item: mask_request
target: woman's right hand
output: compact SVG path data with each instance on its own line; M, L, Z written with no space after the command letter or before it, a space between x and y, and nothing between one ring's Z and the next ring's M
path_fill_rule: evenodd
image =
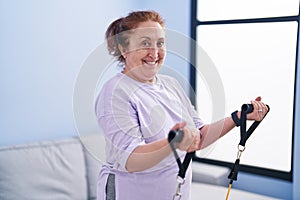
M201 140L200 137L200 131L194 128L187 127L186 122L181 122L176 124L175 125L171 130L177 130L179 129L183 131L183 138L181 142L177 144L176 143L176 148L177 148L183 151L191 152L195 151L199 149L199 144Z

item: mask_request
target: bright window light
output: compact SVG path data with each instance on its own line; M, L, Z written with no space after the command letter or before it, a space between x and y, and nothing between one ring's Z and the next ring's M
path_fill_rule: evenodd
M254 132L246 144L246 149L241 159L241 164L289 172L291 171L292 148L294 92L296 52L297 34L297 22L275 22L273 23L233 24L221 25L197 26L197 41L199 46L203 49L213 61L221 77L225 92L225 112L228 117L234 111L240 108L243 103L247 103L258 96L262 96L262 100L270 105L271 111ZM237 148L240 136L239 128L235 128L234 130L218 141L215 145L211 146L209 151L197 153L198 156L227 162L234 162L236 158ZM197 75L197 83L196 87L197 101L197 107L200 114L205 121L210 122L212 119L212 110L214 105L211 104L211 98L209 92L209 85L207 85L200 75ZM274 8L273 2L276 6L280 6L282 2L286 2L285 8L289 8L289 4L296 4L291 1L260 1L260 5L264 7L266 12ZM234 11L229 11L231 3L227 2L228 6L222 4L222 1L215 3L210 0L208 5L205 6L207 11L218 11L211 6L213 5L224 6L223 10L225 10L229 13L241 9L234 7ZM196 62L201 72L202 60L198 57ZM199 14L201 14L201 5L208 1L199 1ZM257 5L257 1L248 1ZM292 8L289 12L295 12ZM239 2L231 0L230 2ZM253 123L248 121L249 124Z
M254 0L248 1L242 0L199 0L197 9L198 19L201 21L208 21L217 20L234 19L257 18L274 17L287 16L291 16L298 15L299 4L299 0Z

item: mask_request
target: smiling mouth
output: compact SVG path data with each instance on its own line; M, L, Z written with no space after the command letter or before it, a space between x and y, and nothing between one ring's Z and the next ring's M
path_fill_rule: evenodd
M154 61L149 61L143 60L143 64L144 63L148 65L156 65L158 62L158 60Z

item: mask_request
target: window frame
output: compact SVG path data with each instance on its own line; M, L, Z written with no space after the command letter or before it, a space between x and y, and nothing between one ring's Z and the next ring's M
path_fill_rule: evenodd
M191 86L190 99L193 105L197 108L196 101L196 95L194 95L196 90L197 80L196 81L197 73L196 69L193 65L197 63L196 59L197 51L197 33L197 26L210 25L235 24L258 23L284 22L291 22L289 21L297 22L298 25L297 30L296 49L295 72L294 88L293 107L292 147L291 158L291 170L288 172L260 167L245 165L241 164L239 168L240 171L246 172L269 177L282 179L293 182L293 167L294 145L294 138L295 132L294 128L295 120L295 113L296 93L297 74L298 66L298 60L299 38L299 29L300 9L297 15L293 16L273 17L262 18L240 19L219 20L207 21L199 21L197 14L197 0L191 0L191 8L190 31L191 42L190 45L190 84ZM232 168L234 162L228 162L206 158L201 158L196 156L192 159L197 162L201 162L209 164L224 166Z

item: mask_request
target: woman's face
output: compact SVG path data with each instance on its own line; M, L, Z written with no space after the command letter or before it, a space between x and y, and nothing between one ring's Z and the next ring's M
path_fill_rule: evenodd
M158 72L164 61L166 49L165 48L165 33L163 29L159 23L150 21L140 23L138 27L133 32L129 34L129 44L127 48L122 51L124 56L126 57L124 73L130 77L140 82L147 83L153 83L155 80L155 76Z

